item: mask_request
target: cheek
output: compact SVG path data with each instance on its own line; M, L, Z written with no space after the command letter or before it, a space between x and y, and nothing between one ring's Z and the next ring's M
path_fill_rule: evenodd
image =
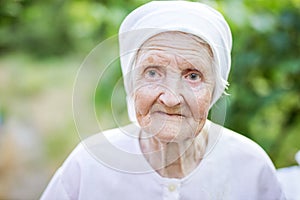
M158 90L153 87L154 86L144 86L137 89L136 90L134 94L134 98L136 114L138 119L142 117L143 117L149 113L149 111L157 98L158 95L156 91Z
M212 94L210 90L199 90L201 91L194 92L193 96L195 96L189 100L189 103L188 103L192 113L193 117L196 121L199 121L203 119L206 119L207 117L210 106ZM193 99L195 100L190 100Z

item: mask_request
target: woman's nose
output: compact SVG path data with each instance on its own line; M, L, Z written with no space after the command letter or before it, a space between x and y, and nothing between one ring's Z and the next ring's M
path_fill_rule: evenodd
M168 107L174 107L179 105L183 102L183 98L181 94L178 91L178 89L172 88L164 88L158 99L158 101Z

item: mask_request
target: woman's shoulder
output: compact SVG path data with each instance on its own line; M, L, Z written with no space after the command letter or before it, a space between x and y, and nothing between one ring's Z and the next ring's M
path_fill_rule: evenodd
M112 146L129 152L133 150L132 148L138 140L139 132L139 127L135 124L130 124L128 125L112 129L106 130L89 137L81 142L82 144L90 149L93 149L101 147L103 149L108 148Z
M119 171L144 171L147 167L147 171L149 167L145 162L141 152L138 140L139 128L136 124L131 124L126 126L108 130L95 134L85 139L77 145L77 146L68 157L63 164L63 168L66 169L70 168L70 166L76 166L75 168L79 171L89 171L90 169L94 169L101 172L114 170ZM136 162L139 162L139 165L135 165Z
M86 157L84 158L90 157L85 154L89 153L93 154L101 149L102 152L108 152L111 150L116 148L122 150L129 152L134 151L133 148L134 144L137 140L139 131L139 127L134 124L129 124L129 125L121 127L105 130L88 137L82 140L75 148L72 152L69 157L73 158L76 157Z
M227 128L221 126L212 122L211 121L212 130L217 130L217 132L221 132L218 134L220 135L217 143L216 148L220 151L225 152L224 154L233 158L239 159L242 160L249 160L252 162L256 162L256 161L273 166L272 162L267 154L263 148L258 144L249 138L241 134Z

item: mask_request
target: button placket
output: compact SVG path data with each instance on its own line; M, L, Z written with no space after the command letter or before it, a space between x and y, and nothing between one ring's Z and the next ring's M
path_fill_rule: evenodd
M175 191L177 187L176 186L175 184L169 184L168 187L169 191L171 192Z
M166 182L164 185L164 200L178 200L179 198L179 194L180 184L181 183L173 181L175 182Z

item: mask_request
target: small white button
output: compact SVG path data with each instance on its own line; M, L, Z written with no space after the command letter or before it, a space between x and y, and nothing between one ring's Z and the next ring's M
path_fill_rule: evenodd
M171 193L172 192L176 190L176 185L172 184L171 183L168 187L168 189Z

